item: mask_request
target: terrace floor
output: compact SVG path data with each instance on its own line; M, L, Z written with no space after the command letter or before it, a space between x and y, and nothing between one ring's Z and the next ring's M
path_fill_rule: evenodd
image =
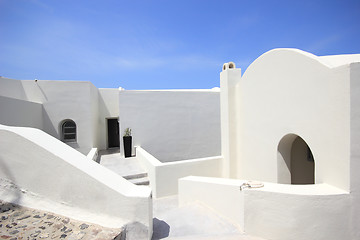
M202 240L213 239L232 240L230 239L245 240L260 240L260 238L249 236L241 232L239 228L225 219L215 212L200 203L194 203L184 206L179 207L177 194L175 196L153 199L153 239L198 239ZM122 176L143 174L145 170L135 157L127 158L122 158L118 150L107 150L105 151L100 151L99 154L98 162L109 169Z
M182 206L178 206L178 198L175 194L175 196L153 199L153 239L172 239L185 240L194 239L207 240L212 239L233 240L260 240L260 238L249 236L241 232L239 228L206 206L198 202ZM106 228L98 225L71 219L65 216L35 209L28 208L14 204L4 202L0 202L0 239L80 239L84 240L91 239L121 239L122 229L118 229ZM98 162L121 176L138 175L144 174L144 169L139 163L136 157L128 158L122 158L118 150L108 150L99 152Z

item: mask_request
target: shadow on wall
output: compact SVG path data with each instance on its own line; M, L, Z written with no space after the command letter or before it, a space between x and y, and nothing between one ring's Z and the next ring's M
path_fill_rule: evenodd
M42 87L41 87L39 82L36 80L35 81L36 85L40 91L45 100L48 101L48 99L45 92Z
M43 105L42 109L43 121L43 129L41 129L50 135L58 139L59 139L58 129L55 128L46 110Z
M153 233L152 240L156 240L168 237L169 235L170 230L170 226L164 221L160 220L156 218L153 218Z
M16 180L14 176L8 167L3 159L4 158L0 156L0 192L4 191L6 193L5 196L9 196L9 195L13 196L11 200L8 200L9 202L17 204L20 204L21 202L22 197L20 192L21 190L16 184Z

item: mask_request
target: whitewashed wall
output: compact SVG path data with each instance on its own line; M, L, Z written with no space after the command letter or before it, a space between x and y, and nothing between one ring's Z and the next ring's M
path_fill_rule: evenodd
M240 191L240 186L248 181L237 179L226 179L199 177L190 176L179 180L179 202L181 206L192 202L199 201L216 211L224 217L240 227L246 234L261 237L265 239L284 240L293 239L291 240L312 239L314 240L323 239L335 240L340 239L357 239L359 231L350 220L353 209L351 205L351 197L349 193L332 186L325 184L297 185L279 184L263 182L264 186L260 188L245 188Z
M307 239L311 240L326 239L330 240L347 239L358 239L353 237L360 231L353 227L349 217L352 211L351 202L351 195L347 192L326 184L298 185L264 183L264 188L244 190L244 198L245 212L244 216L245 230L248 234L261 237L265 239L284 240L292 239L295 240Z
M33 201L35 198L40 201L48 200L56 203L56 206L47 205L48 209L43 210L63 213L64 209L73 209L73 213L68 211L69 216L83 221L87 221L110 227L121 227L125 224L137 222L143 225L146 230L147 238L151 239L152 227L152 208L151 191L148 187L134 185L102 166L88 159L82 154L40 130L31 128L9 127L0 125L0 184L7 183L0 188L0 198L9 201L35 208L41 208L45 206ZM82 213L90 213L91 219L88 214L82 215L77 215L77 209L83 210ZM57 205L63 205L59 209Z
M238 179L218 178L193 176L190 176L179 179L179 187L178 197L180 206L195 202L200 202L211 208L233 224L238 226L243 231L245 231L244 224L244 197L243 192L240 191L240 186L246 181Z
M237 121L235 113L237 109L236 100L235 93L236 95L236 86L241 78L241 68L228 68L228 63L224 65L225 69L220 73L220 83L221 91L220 95L221 111L221 153L225 160L223 164L223 176L226 177L236 178L238 169L237 165L238 161L236 143L237 145Z
M42 130L43 124L42 118L43 110L42 105L38 103L17 99L0 96L0 124L12 126L34 127Z
M84 153L86 155L88 154L91 148L96 147L98 146L100 133L99 124L100 119L99 118L100 114L99 103L99 95L98 90L94 85L90 83L89 85L90 95L90 99L91 103L90 106L91 121L92 127L90 130L92 134L92 143L89 150L88 148Z
M345 190L349 190L350 184L350 163L349 159L350 151L350 74L348 65L333 68L322 61L314 55L297 50L289 49L277 49L265 53L251 64L237 85L236 99L237 103L237 126L238 178L252 179L265 181L278 182L278 173L277 150L281 139L288 134L295 134L303 138L312 151L315 161L315 183L327 183Z
M140 146L163 162L214 156L220 155L220 100L219 91L215 90L169 90L167 91L120 91L119 96L119 109L121 133L121 138L125 128L131 128L133 136L133 146Z
M77 141L73 143L68 144L82 153L87 154L94 145L96 135L94 122L97 117L96 114L97 105L93 105L97 103L93 99L97 96L93 94L93 86L90 82L66 81L47 81L43 80L32 84L37 86L45 99L43 103L44 110L43 121L44 126L43 127L44 131L59 139L60 139L60 125L63 120L70 119L76 123L77 127Z
M63 120L68 119L74 120L77 125L77 142L68 144L84 154L88 153L92 147L96 147L101 144L104 139L99 139L102 129L99 128L99 97L98 91L92 83L83 81L75 81L17 80L4 78L0 78L0 96L7 97L2 100L1 107L6 111L16 111L10 116L6 116L2 114L3 124L11 125L36 127L59 139L60 139L60 125ZM42 105L42 112L39 111L37 105Z
M99 103L99 107L98 128L99 132L98 137L98 148L101 149L105 149L108 147L107 140L107 118L118 118L119 116L119 89L106 89L100 88L99 90L98 88L99 98L98 96Z
M23 100L28 100L28 99L21 81L16 80L3 77L0 77L0 96L1 96L18 99Z
M360 60L356 63L352 63L350 66L350 79L351 101L351 135L350 144L351 148L350 161L350 175L351 173L350 181L351 179L350 186L351 192L353 199L352 209L350 217L353 236L352 239L360 239L360 214L356 214L360 212L360 151Z
M178 194L178 181L180 178L192 175L200 176L217 177L221 177L221 171L222 157L218 156L186 160L182 161L170 162L165 163L161 162L141 147L136 147L136 155L138 160L145 168L149 178L150 182L150 186L154 197L157 198Z
M37 128L42 129L43 125L42 117L43 109L41 103L29 97L21 81L0 77L0 124L12 126L16 126L33 127Z
M229 99L221 103L228 104L235 101L236 107L234 111L227 106L229 116L235 116L235 138L230 134L222 134L228 142L235 141L235 150L230 146L227 150L231 152L225 160L225 166L236 166L236 178L243 179L269 181L274 183L266 183L264 188L244 192L244 228L247 233L271 239L358 239L360 235L359 229L360 191L359 185L360 159L360 112L359 108L360 82L360 54L318 57L308 53L293 49L277 49L265 53L252 63L242 77L235 76L234 69L221 73L221 80L225 89L221 89ZM278 152L278 147L291 149L295 136L299 136L310 146L315 162L315 184L305 185L275 184L289 182L285 179L290 176L286 165L279 162L282 156ZM218 190L218 185L211 187L212 181L200 180L201 184L192 184L193 179L184 179L185 188L180 187L180 191L195 195L197 190L192 187L207 185L209 189ZM224 127L229 127L233 117L222 116ZM236 82L234 98L228 93L231 82ZM232 175L231 169L225 168L228 175ZM224 187L220 192L229 188ZM284 141L285 145L278 145Z

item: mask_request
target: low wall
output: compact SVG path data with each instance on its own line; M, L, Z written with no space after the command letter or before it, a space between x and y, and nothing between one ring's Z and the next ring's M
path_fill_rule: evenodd
M264 183L264 187L251 189L247 188L240 191L240 186L246 180L224 179L197 177L190 176L179 180L179 201L180 205L193 201L200 201L216 211L220 214L238 225L242 230L251 235L273 240L298 239L353 239L356 234L352 228L351 215L351 195L346 192L332 186L325 184L303 185L292 185L269 183Z
M267 239L281 240L320 239L332 240L345 239L353 239L353 233L351 229L352 222L351 215L351 197L348 193L326 184L304 185L286 185L270 183L265 183L265 187L262 189L244 190L244 194L245 212L244 216L245 228L245 232L251 235L255 235ZM358 227L356 231L360 232Z
M98 155L98 149L96 148L92 148L87 155L87 157L88 159L93 161L97 161Z
M136 147L136 154L137 158L146 169L150 180L150 186L152 190L153 196L157 198L172 195L176 195L178 192L178 179L191 175L205 176L212 177L221 177L221 167L222 157L220 156L181 161L164 163L161 162L153 156L140 147Z
M152 207L151 190L146 187L135 186L118 175L89 159L84 155L40 130L31 128L11 127L0 125L0 177L3 183L0 198L25 206L42 209L42 205L37 202L28 201L30 197L45 199L59 204L53 209L43 209L57 213L62 213L63 209L58 205L63 205L65 209L73 208L83 210L74 212L86 212L93 216L102 216L111 218L111 222L100 221L101 219L75 214L68 216L73 218L98 224L109 227L121 227L129 223L137 222L146 229L147 238L151 238L152 230ZM18 191L14 191L17 187Z
M244 182L243 180L219 178L200 177L194 176L189 176L184 178L179 179L179 205L185 205L191 202L200 201L220 214L228 220L239 227L243 232L244 228L244 219L243 215L244 211L244 197L243 192L240 191L240 187Z

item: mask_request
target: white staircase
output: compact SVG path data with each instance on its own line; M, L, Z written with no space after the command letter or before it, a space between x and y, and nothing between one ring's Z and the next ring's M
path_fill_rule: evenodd
M139 173L130 175L122 176L124 178L132 183L136 185L143 185L148 186L150 182L149 181L148 174L145 172L141 173Z

